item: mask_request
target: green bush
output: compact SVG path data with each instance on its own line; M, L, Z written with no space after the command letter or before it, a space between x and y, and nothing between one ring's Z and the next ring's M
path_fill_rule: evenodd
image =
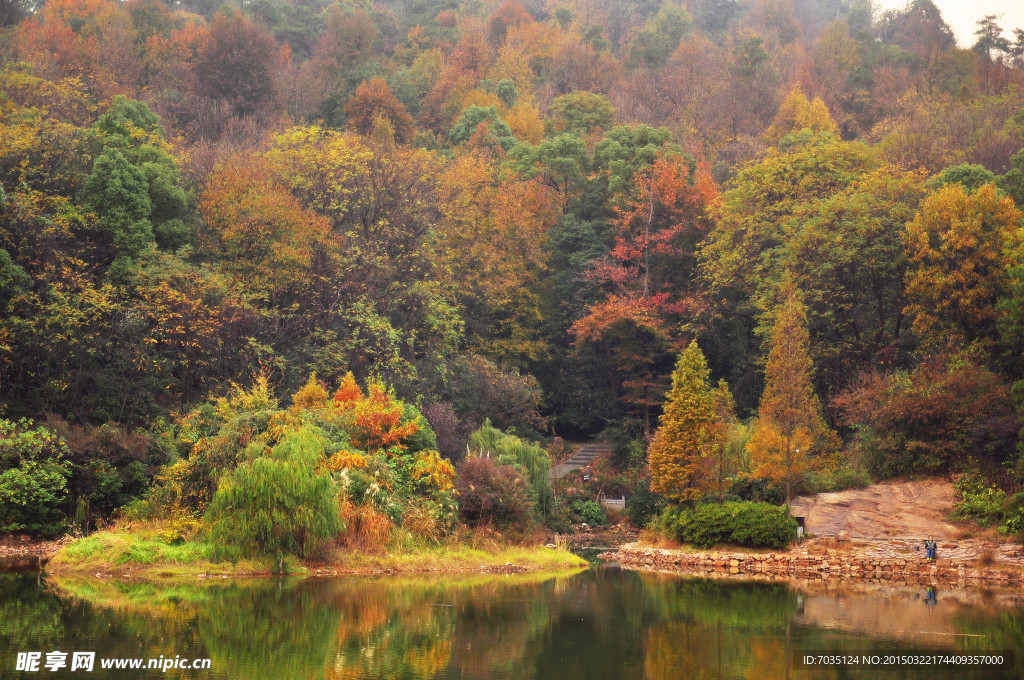
M806 486L807 491L814 493L836 492L851 489L863 489L872 483L870 475L865 468L846 461L838 465L814 471L809 476Z
M763 478L755 478L741 475L732 482L728 494L740 501L748 501L778 505L785 501L785 493L780 484L769 479Z
M573 521L575 514L571 506L566 499L559 497L553 505L552 511L545 520L544 525L550 530L559 534L566 534L574 532Z
M337 498L338 490L330 475L319 468L326 440L309 426L288 435L265 454L243 462L223 477L206 513L206 518L214 541L268 554L283 553L307 557L326 541L335 537L342 529Z
M416 433L406 438L404 443L409 453L415 453L426 450L438 450L438 444L436 435L430 424L417 407L405 402L400 402L404 415L402 423L417 422L418 428Z
M607 514L604 508L597 502L593 500L587 500L574 503L573 509L583 523L593 526L602 527L607 525L608 521Z
M999 521L1003 515L1003 507L1007 501L1006 492L993 486L987 486L982 476L977 473L970 473L962 476L954 483L954 487L960 496L960 500L954 505L954 517L958 519L972 519L982 526L989 526Z
M655 527L663 536L700 547L709 547L722 544L731 544L757 548L784 548L796 538L797 523L789 513L788 507L756 502L730 502L726 503L705 503L690 507L675 506L667 509L657 520Z
M626 514L632 524L636 527L644 527L661 513L665 506L665 498L660 494L650 491L650 479L643 478L634 491L626 498Z
M67 481L70 475L70 465L67 459L69 451L64 441L46 428L35 428L33 421L23 419L16 423L0 419L0 531L25 531L51 537L61 533L67 528L64 507L67 501Z
M1004 525L1000 528L1003 533L1014 534L1018 536L1024 536L1024 492L1020 492L1011 497L1003 507L1003 511Z

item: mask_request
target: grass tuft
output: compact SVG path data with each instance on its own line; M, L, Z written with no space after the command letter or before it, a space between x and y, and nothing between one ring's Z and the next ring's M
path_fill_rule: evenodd
M105 530L67 544L48 562L47 571L57 575L96 574L141 579L153 579L207 575L268 575L278 573L280 565L275 557L232 554L223 547L200 539L170 544L162 540L160 527ZM392 545L388 551L356 550L340 546L324 553L315 567L347 573L478 573L482 571L549 571L587 567L587 561L561 547L553 549L534 545L501 544L493 541L474 541L465 543L454 538L443 544L418 544L412 540ZM307 567L294 558L284 560L284 573L299 574L307 572Z
M128 574L139 570L158 572L162 575L183 575L237 573L268 573L275 570L268 559L237 559L219 547L199 540L169 544L161 540L158 529L133 531L117 530L103 531L75 541L63 547L48 563L47 570L53 573L79 573Z

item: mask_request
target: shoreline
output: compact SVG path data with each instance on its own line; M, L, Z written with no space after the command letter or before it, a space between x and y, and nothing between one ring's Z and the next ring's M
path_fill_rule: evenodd
M710 576L756 576L782 578L801 578L819 580L833 578L848 580L921 583L937 582L967 586L1015 586L1024 584L1024 552L1019 544L1005 544L996 551L986 551L987 559L969 558L970 551L959 543L946 543L946 552L956 557L941 557L943 549L940 545L939 559L929 562L909 547L915 543L896 539L877 544L851 542L838 549L830 547L835 542L819 543L811 539L790 550L762 551L667 549L636 543L622 545L617 550L599 555L602 560L615 561L624 568Z

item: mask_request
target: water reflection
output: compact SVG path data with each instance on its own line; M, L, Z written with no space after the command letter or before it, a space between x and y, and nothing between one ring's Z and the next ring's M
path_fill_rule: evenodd
M949 592L909 588L794 587L778 582L718 581L593 568L575 575L486 577L453 581L339 579L315 581L206 582L169 586L55 578L40 584L34 575L0 575L0 677L12 676L17 651L96 651L99 657L210 657L211 671L94 671L92 677L180 677L213 679L478 679L597 680L603 678L814 678L877 677L980 678L1023 677L1020 671L908 669L884 676L877 668L811 669L793 667L792 656L797 651L840 653L848 650L909 653L925 649L972 650L1013 650L1024 661L1024 608L1007 605L1006 596L979 591Z

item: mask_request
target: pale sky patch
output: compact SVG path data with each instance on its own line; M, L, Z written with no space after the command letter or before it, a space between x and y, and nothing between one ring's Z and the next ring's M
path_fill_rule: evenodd
M986 15L1002 15L998 22L1004 30L1004 35L1012 41L1014 28L1024 28L1024 0L932 0L941 12L944 19L951 27L961 47L970 47L976 42L975 32L976 22ZM875 4L883 10L888 9L901 8L909 4L906 0L875 0Z

